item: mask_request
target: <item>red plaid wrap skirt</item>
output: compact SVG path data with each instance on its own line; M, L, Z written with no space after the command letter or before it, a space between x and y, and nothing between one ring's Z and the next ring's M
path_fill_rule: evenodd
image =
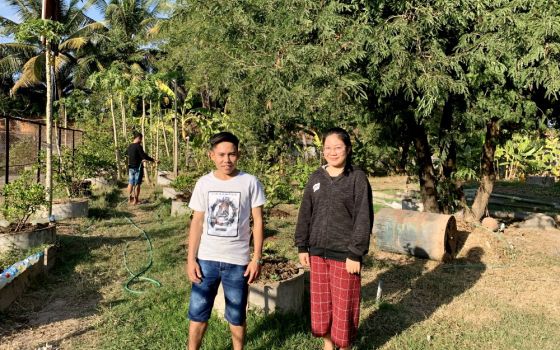
M329 334L334 344L339 347L349 347L357 334L359 319L361 280L360 275L350 274L346 271L346 263L316 256L310 256L311 274L310 288L311 292L311 322L312 332L315 336L322 337Z

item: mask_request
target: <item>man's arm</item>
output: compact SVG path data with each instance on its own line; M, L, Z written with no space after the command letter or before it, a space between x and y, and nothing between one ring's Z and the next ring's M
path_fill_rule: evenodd
M260 261L262 257L262 251L264 236L263 206L259 206L252 209L253 225L253 247L254 245L253 257L246 270L244 276L249 276L248 282L251 283L259 276L260 270Z
M155 162L155 160L146 153L145 152L142 146L140 145L139 149L140 151L140 155L142 160L146 160L148 161Z
M201 283L202 274L199 265L196 260L199 246L203 229L204 216L205 212L194 211L189 230L188 239L188 246L187 267L187 274L192 283Z

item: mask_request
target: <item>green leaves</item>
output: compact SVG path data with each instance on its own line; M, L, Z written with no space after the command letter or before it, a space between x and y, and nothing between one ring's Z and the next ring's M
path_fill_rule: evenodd
M40 184L35 182L32 171L25 171L15 180L3 186L1 193L4 198L4 204L1 211L3 216L9 221L16 223L14 231L19 231L25 224L31 215L43 206L47 204L45 188Z

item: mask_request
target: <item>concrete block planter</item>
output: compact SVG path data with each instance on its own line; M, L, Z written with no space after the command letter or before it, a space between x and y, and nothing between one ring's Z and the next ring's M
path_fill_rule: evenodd
M4 310L14 301L23 294L30 284L34 280L39 276L47 273L51 270L55 263L56 249L53 245L41 252L33 255L22 261L15 264L10 268L0 274L0 311Z
M262 283L254 283L249 285L248 307L262 310L267 315L274 312L286 313L288 312L301 313L304 301L305 277L304 269L300 269L298 274L289 279L283 281ZM214 304L214 309L220 317L223 317L225 309L225 300L221 284Z
M163 187L163 191L162 196L167 199L174 199L183 194L183 193L178 191L171 187Z
M156 181L157 184L163 186L170 186L170 185L173 180L170 173L166 171L159 171L158 174Z
M15 248L18 249L25 250L46 243L54 243L56 239L56 225L52 225L42 228L38 228L31 230L7 234L0 234L0 252L5 252Z
M188 202L181 199L173 199L171 203L171 215L174 216L191 215L192 211L188 206Z
M52 214L56 220L61 220L65 219L83 217L87 217L89 208L89 199L72 199L68 201L60 203L53 204L52 210Z

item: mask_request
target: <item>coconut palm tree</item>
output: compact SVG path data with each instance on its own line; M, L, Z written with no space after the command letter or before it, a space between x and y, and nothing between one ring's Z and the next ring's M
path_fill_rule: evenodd
M57 9L56 20L63 25L63 31L58 41L51 44L54 61L54 70L56 85L56 100L68 94L73 88L84 85L89 72L95 67L95 60L91 54L91 46L102 40L106 31L105 24L95 21L84 13L92 6L92 0L80 6L80 0L71 0L67 2L60 1ZM16 76L17 80L11 90L12 95L25 87L44 87L46 74L46 49L40 38L32 38L22 42L0 43L0 74L4 76ZM42 0L6 0L8 6L14 10L20 22L14 21L0 15L0 35L11 36L17 34L20 24L41 18Z
M171 6L167 0L93 0L99 11L105 15L105 23L108 29L107 40L103 42L101 51L106 55L105 59L109 65L113 62L117 61L131 65L135 64L141 66L143 70L147 72L152 71L159 51L154 43L155 38L166 19L166 15L170 12Z

